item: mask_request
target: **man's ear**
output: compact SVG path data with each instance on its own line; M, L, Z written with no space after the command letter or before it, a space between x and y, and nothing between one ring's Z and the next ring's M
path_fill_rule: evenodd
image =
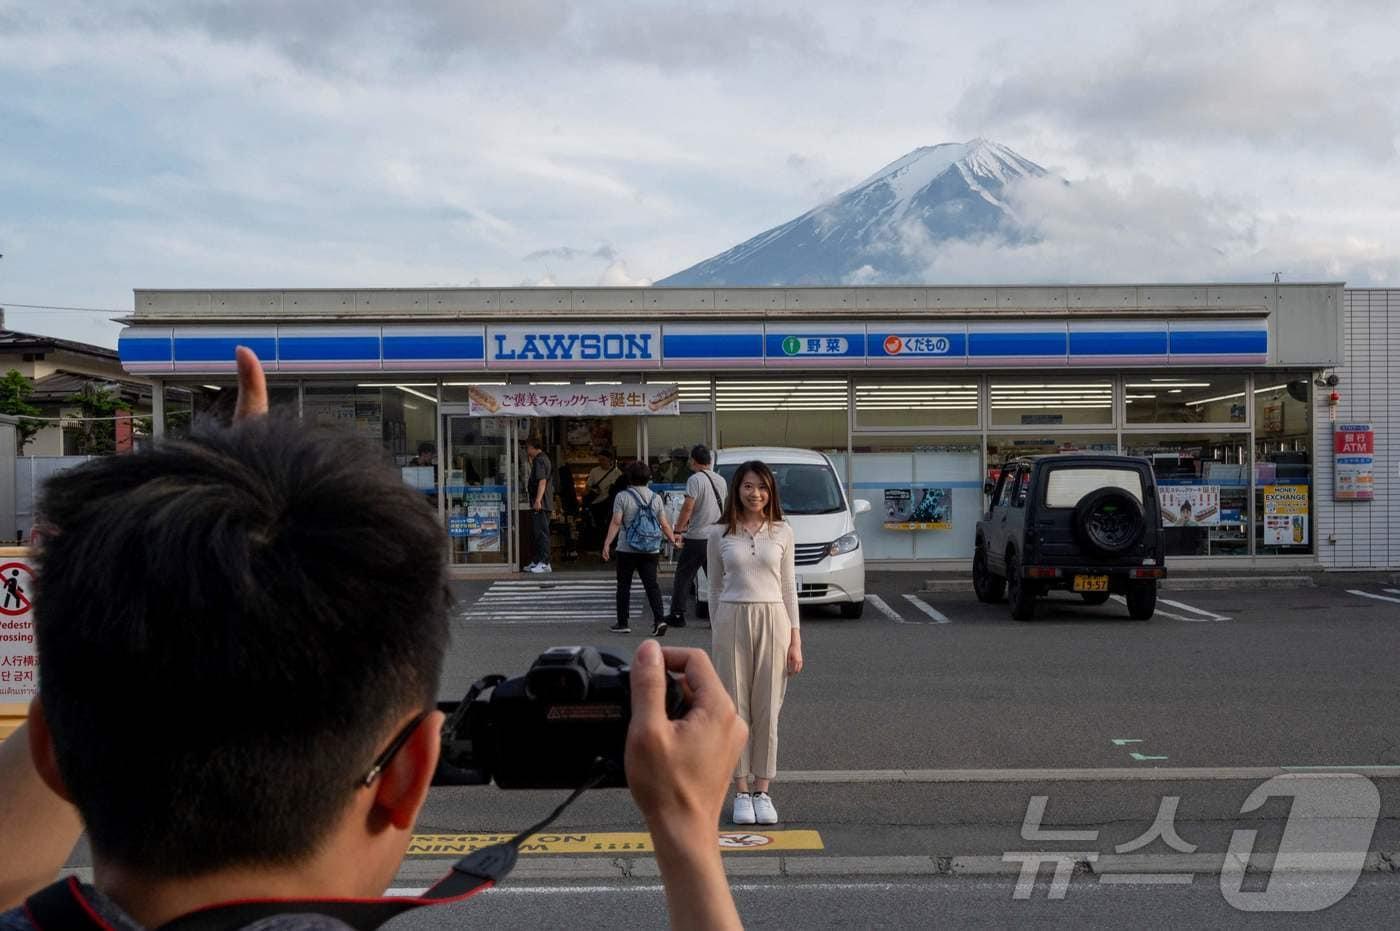
M395 828L406 830L412 827L424 802L436 769L441 747L441 729L446 717L441 711L432 711L414 730L402 748L388 763L375 784L375 808Z
M46 786L59 797L70 803L73 801L58 768L52 736L40 699L37 695L30 701L28 723L28 737L30 753L35 769Z

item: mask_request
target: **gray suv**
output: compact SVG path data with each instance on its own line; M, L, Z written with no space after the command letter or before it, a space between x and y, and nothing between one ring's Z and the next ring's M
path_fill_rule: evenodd
M991 505L977 525L973 567L974 589L979 600L990 603L1008 599L1013 619L1032 620L1037 596L1052 590L1077 591L1087 604L1104 604L1113 595L1121 595L1133 620L1148 620L1155 611L1158 580L1165 578L1165 542L1152 468L1146 459L1112 455L1063 454L1012 460L1005 465L996 483L986 483Z

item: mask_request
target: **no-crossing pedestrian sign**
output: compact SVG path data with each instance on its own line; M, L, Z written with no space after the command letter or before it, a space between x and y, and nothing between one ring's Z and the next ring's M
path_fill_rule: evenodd
M26 549L8 548L0 557L0 718L23 713L23 704L33 697L37 689L37 666L32 606L33 588L33 571ZM4 728L0 728L0 737L5 737Z

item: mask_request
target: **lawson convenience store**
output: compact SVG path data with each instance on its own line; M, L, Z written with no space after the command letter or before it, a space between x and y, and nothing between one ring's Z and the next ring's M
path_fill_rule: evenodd
M857 519L867 560L892 566L969 559L985 481L1010 457L1074 450L1116 451L1151 458L1160 484L1192 516L1166 530L1173 562L1316 562L1315 504L1314 454L1331 452L1326 395L1314 382L1342 362L1341 284L1199 285L1178 286L741 289L554 289L139 291L118 348L125 370L156 379L156 430L176 434L233 388L233 347L249 344L266 363L274 406L309 422L340 425L372 439L434 504L448 530L453 564L497 569L524 563L522 441L538 436L565 475L555 514L557 546L585 544L578 501L599 449L650 462L663 489L685 481L685 462L674 454L695 444L796 446L828 452L852 492L875 506ZM926 521L904 519L922 503Z

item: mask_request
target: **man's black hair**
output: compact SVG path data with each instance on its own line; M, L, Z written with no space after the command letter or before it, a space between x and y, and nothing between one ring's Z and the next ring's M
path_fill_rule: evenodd
M426 440L419 442L417 450L419 454L426 453L436 453L436 446L434 442Z
M652 471L649 465L643 460L633 460L622 469L624 478L629 486L639 486L646 485L651 479Z
M709 466L712 462L712 457L711 452L708 447L703 444L697 444L690 450L690 458L698 464L704 466Z
M543 451L543 447L540 440L532 436L528 438L525 443L527 449L533 449Z
M291 864L311 854L334 824L398 720L410 710L433 707L447 637L444 535L427 503L385 464L382 451L348 434L318 431L276 415L158 445L149 451L94 460L50 478L40 506L45 532L35 601L41 701L53 735L60 772L84 820L95 854L152 876L192 876L228 866Z

